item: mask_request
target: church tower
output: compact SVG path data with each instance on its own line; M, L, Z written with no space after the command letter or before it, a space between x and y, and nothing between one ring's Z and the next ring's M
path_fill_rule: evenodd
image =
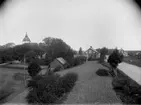
M26 31L26 34L23 40L21 41L24 43L30 43L31 41L28 36Z

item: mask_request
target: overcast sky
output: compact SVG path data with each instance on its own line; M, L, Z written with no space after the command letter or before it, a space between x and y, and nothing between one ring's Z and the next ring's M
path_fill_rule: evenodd
M32 42L41 42L43 38L48 37L56 37L62 39L73 48L77 50L81 47L86 50L89 46L93 46L93 48L103 47L105 46L109 48L113 48L117 46L117 47L122 48L126 50L141 50L141 17L138 10L130 3L125 1L130 1L128 0L12 0L12 2L7 3L3 11L0 11L0 45L10 42L14 42L16 44L21 44L26 32L29 34L28 35Z

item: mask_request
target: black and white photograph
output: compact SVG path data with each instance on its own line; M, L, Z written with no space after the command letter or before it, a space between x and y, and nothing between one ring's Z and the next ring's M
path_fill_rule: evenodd
M44 105L59 104L63 105L70 104L74 105L78 104L107 105L130 105L132 104L141 105L141 0L0 0L0 105Z

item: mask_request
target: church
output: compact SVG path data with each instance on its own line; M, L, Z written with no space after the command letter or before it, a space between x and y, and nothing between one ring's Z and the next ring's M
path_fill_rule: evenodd
M31 41L27 34L27 31L26 34L23 40L21 41L24 43L31 43Z

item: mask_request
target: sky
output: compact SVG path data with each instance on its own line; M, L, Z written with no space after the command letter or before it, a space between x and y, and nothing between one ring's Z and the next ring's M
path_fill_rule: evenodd
M12 42L16 44L21 44L26 32L32 42L40 42L46 37L53 37L62 39L74 49L78 50L81 46L85 50L91 46L94 48L104 47L113 48L117 47L122 48L126 50L141 50L141 13L136 7L136 6L129 2L131 0L12 0L6 3L5 7L0 13L0 45L7 44L5 43Z

